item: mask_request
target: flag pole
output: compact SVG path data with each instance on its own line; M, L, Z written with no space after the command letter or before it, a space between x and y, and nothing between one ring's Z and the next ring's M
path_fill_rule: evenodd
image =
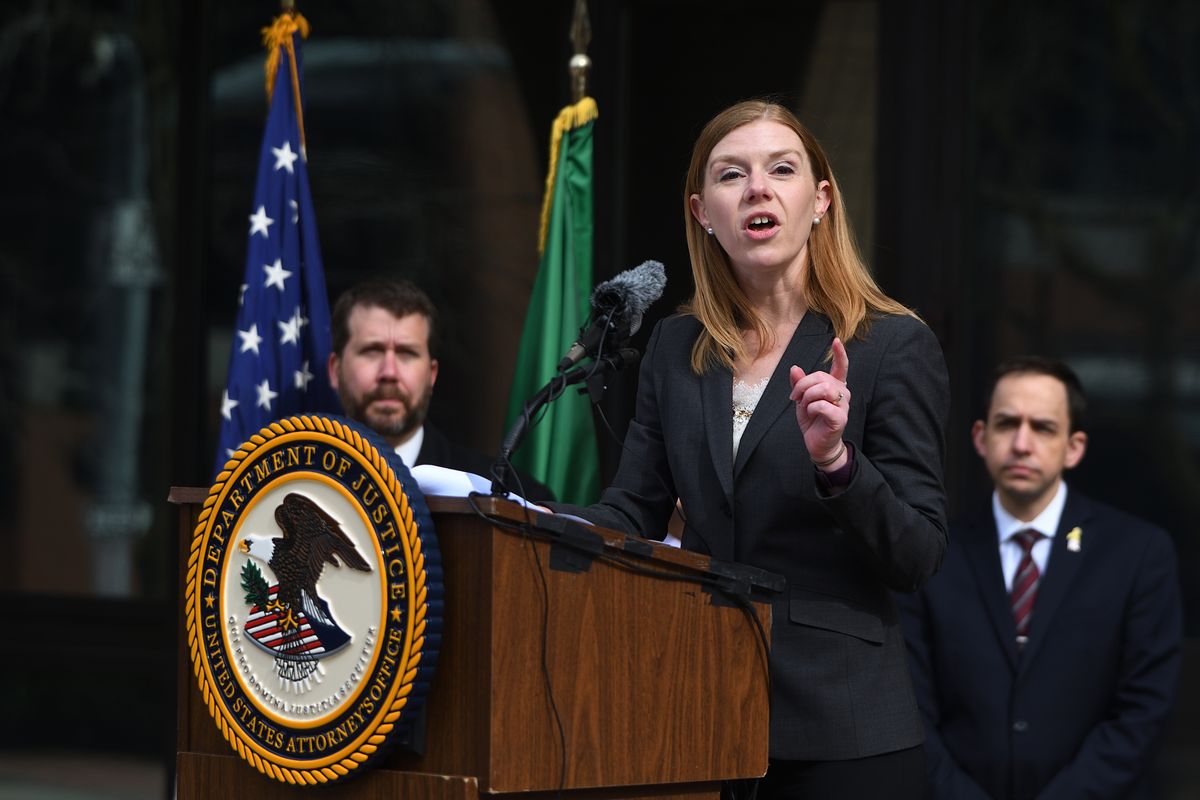
M331 348L331 324L313 202L308 178L301 89L301 41L309 35L309 22L286 0L281 14L261 31L268 52L265 64L267 109L247 233L244 276L239 294L235 341L231 347L226 388L221 399L221 427L214 471L221 478L222 471L236 466L242 444L272 421L302 413L338 412L339 404L325 371Z
M569 35L575 51L569 62L573 102L577 103L587 96L587 78L592 63L586 52L591 38L591 27L586 0L576 0L573 19Z
M586 52L592 35L586 0L577 0L569 35L574 51L569 63L572 103L560 111L552 126L548 167L538 234L539 265L525 319L509 399L507 419L510 434L493 472L495 491L511 490L511 466L521 467L548 486L560 501L583 505L595 502L598 494L599 462L592 408L588 396L569 392L548 405L548 400L566 386L556 367L588 321L593 272L593 128L598 115L596 101L587 94L587 79L591 64ZM524 449L515 450L524 438Z

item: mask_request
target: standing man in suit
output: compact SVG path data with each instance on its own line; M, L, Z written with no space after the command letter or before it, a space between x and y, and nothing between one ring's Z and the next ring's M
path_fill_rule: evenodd
M1082 461L1088 442L1082 425L1086 401L1078 378L1064 363L1033 357L1005 363L998 368L985 417L972 425L973 442L995 484L991 504L968 523L952 526L949 551L939 573L917 594L899 598L914 682L926 729L926 752L933 797L958 800L1046 798L1125 798L1150 796L1145 777L1173 704L1180 672L1181 605L1173 544L1165 531L1069 489L1062 474Z
M490 477L493 459L454 443L427 421L439 367L435 354L437 311L430 298L409 280L374 279L352 286L339 297L332 310L332 350L327 367L331 385L338 393L346 416L371 428L392 446L407 467L430 464ZM525 493L532 500L554 500L552 491L529 476L519 473Z

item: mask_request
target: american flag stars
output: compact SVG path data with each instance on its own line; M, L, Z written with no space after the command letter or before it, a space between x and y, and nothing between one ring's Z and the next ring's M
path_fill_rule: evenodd
M241 354L252 351L256 356L259 355L259 346L262 341L262 337L257 333L257 323L251 325L249 329L245 331L238 331L238 335L241 340Z
M228 390L224 390L222 394L221 411L222 416L226 421L231 420L231 411L238 406L239 402L230 398L228 394Z
M309 322L303 315L301 308L297 307L292 317L285 321L279 321L278 323L280 330L280 344L298 344L300 340L301 328Z
M256 405L269 412L271 409L271 403L279 396L278 393L271 390L268 379L264 378L262 382L256 386L257 398Z
M291 151L290 142L284 140L282 147L277 148L273 147L272 152L276 159L274 170L285 169L290 173L294 172L293 164L300 155Z
M274 224L274 220L267 216L265 206L259 206L256 212L250 215L249 219L251 223L250 236L257 234L261 234L264 238L268 236L269 226Z
M284 269L281 259L276 259L273 264L267 264L263 265L263 269L266 274L264 288L275 287L281 292L285 292L285 280L294 274L290 271Z
M306 359L302 364L300 369L294 372L294 387L302 391L306 391L309 383L315 376L309 371L309 363Z
M277 419L303 413L336 413L341 410L324 368L331 346L329 309L300 127L288 49L282 47L257 164L257 175L249 220L243 276L225 389L220 398L221 429L214 472L220 472L229 456L259 430ZM293 46L299 57L301 39L293 34Z

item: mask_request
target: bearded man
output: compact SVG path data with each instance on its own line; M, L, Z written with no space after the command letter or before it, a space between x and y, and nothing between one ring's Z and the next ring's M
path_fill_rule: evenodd
M332 352L327 365L331 385L337 391L346 416L371 428L393 447L407 467L430 464L491 477L492 458L453 443L427 420L439 367L434 351L437 339L437 310L423 290L408 280L375 279L355 285L339 297L332 310ZM534 500L554 500L552 491L526 474L518 473L527 498Z

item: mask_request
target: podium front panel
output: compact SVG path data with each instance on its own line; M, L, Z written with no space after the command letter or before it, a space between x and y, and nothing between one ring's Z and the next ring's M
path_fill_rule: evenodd
M704 575L708 559L660 545L597 529L608 553L630 550L643 554L622 556L632 566L566 552L545 529L530 535L509 528L527 519L522 509L505 501L483 497L474 504L490 518L479 517L465 500L432 497L428 499L443 560L445 599L441 651L426 704L422 752L393 751L363 776L318 790L324 797L376 797L374 786L395 789L404 773L445 778L450 783L414 778L403 796L426 798L424 787L441 787L446 798L566 791L573 797L714 797L721 780L761 776L767 768L768 700L767 658L755 624L743 607L721 602L695 582L666 579L647 572L687 576ZM311 789L275 783L240 761L220 735L197 690L182 634L181 608L178 797L211 796L186 792L189 785L229 785L234 795L251 790L260 797L297 797ZM183 505L180 532L186 554L204 490L175 488L170 499ZM759 596L751 604L769 636L770 603Z

